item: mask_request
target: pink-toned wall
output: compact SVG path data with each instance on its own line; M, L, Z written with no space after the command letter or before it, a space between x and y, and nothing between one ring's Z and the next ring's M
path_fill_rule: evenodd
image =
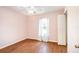
M28 17L22 14L7 7L0 7L0 48L1 48L5 47L14 43L22 40L26 38L27 38L27 21Z
M64 14L64 9L62 9L54 12L44 13L46 14L35 15L29 16L28 27L29 31L28 29L28 38L37 39L39 40L38 33L39 29L38 25L39 27L39 20L42 18L49 18L49 23L50 21L49 27L50 31L49 29L50 34L49 37L49 41L56 42L57 42L57 15L62 14Z

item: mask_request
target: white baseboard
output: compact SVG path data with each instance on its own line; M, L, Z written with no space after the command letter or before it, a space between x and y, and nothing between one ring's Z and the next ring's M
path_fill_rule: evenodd
M1 47L0 48L1 49L9 46L19 42L26 39L32 39L40 41L42 40L31 38L24 38L22 39L18 39L18 40L5 45ZM57 44L57 41L49 40L47 41L50 42L56 42Z
M50 42L56 42L57 44L57 41L49 40L47 41Z
M20 39L16 41L9 43L1 47L0 48L1 49L2 49L9 46L19 42L26 39L25 37L24 39Z

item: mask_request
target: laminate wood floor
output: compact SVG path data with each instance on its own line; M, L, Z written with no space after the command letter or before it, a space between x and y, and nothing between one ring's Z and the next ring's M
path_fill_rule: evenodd
M36 41L38 40L25 39L27 40L24 40L22 41L7 47L2 49L0 49L0 53L66 53L67 51L67 46L60 46L56 43L50 42L45 43L47 42Z

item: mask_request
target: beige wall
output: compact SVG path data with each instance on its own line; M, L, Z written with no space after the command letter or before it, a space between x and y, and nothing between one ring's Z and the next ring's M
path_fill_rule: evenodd
M29 16L29 20L28 25L29 23L28 30L29 28L28 33L29 31L28 35L29 33L28 38L38 39L39 40L38 36L38 32L39 26L38 28L39 24L39 20L42 18L49 18L49 22L50 22L49 26L51 27L49 27L50 31L49 29L50 34L49 37L49 41L56 42L57 42L57 17L59 14L63 14L64 10L65 9L61 9L61 10L53 12L51 12L43 14L31 16Z
M27 18L28 20L27 16L23 15L24 14L18 13L18 12L8 8L9 7L0 7L0 48L2 48L12 44L19 41L24 39L27 38Z
M79 7L75 7L77 6L73 7L67 7L67 10L68 14L67 15L68 19L67 17L68 23L68 30L67 28L68 34L68 41L67 39L68 45L68 52L79 52L79 48L75 48L75 45L79 45Z

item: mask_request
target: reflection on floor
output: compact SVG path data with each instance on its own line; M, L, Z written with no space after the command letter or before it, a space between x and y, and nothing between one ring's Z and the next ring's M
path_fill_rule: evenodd
M0 52L5 53L66 53L67 51L67 46L60 46L56 44L58 43L46 42L48 43L35 40L27 39L25 40L20 42L5 48L1 49Z

